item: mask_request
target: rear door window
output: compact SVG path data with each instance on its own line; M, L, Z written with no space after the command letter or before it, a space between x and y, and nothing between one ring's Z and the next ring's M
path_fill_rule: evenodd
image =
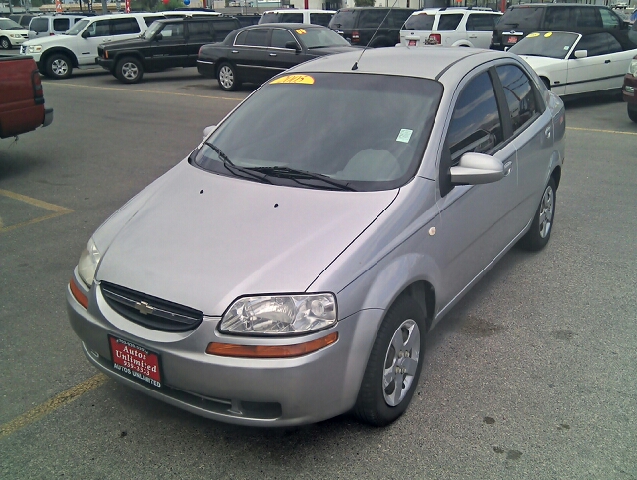
M141 32L138 22L135 18L120 18L116 19L112 19L111 23L112 35L130 34L139 33Z
M310 23L327 27L333 15L334 14L328 13L311 13L310 16Z
M600 8L599 11L602 21L603 28L607 28L618 29L620 28L621 22L618 16L613 12L605 8Z
M574 19L573 23L574 23L576 27L585 28L599 28L603 25L601 19L599 16L598 9L595 8L577 7L573 9Z
M202 21L195 21L191 22L187 22L188 34L190 40L195 42L199 40L203 41L210 40L214 38L211 32L210 22Z
M442 14L439 18L437 30L442 31L451 31L456 30L461 21L463 17L463 14Z
M34 18L30 23L30 30L36 32L40 33L47 32L48 30L48 19L44 18Z
M505 65L496 67L497 74L503 87L509 110L514 135L524 127L536 114L540 112L537 103L537 97L531 82L525 73L518 67L514 65Z
M268 47L268 34L269 30L264 28L260 28L258 29L253 29L244 31L237 35L235 42L236 45L241 45L259 47Z
M378 28L381 23L387 14L387 10L373 9L365 10L360 12L360 17L359 21L358 28ZM386 20L383 26L386 26Z
M303 20L303 14L301 13L281 13L278 17L278 22L285 23L305 23Z
M512 29L533 30L538 29L545 8L537 7L531 7L524 6L516 8L512 8L506 11L498 23L498 27L502 26L502 29L507 31Z
M546 9L544 24L544 29L549 30L568 30L570 25L569 16L572 11L574 14L574 9L566 7L551 7Z

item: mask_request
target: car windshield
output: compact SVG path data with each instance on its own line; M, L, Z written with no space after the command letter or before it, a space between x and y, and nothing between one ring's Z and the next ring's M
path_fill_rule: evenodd
M312 73L279 76L265 85L229 116L191 157L191 162L211 172L265 182L305 188L342 189L365 191L384 190L400 187L415 175L427 144L443 87L436 81L406 77L344 73Z
M409 17L401 29L405 30L432 30L435 18L435 15L421 14L414 14Z
M19 24L14 21L13 20L0 18L0 30L23 30L26 29Z
M74 26L65 33L68 35L76 35L80 32L89 24L89 20L82 20L78 22L77 22Z
M302 41L308 49L337 46L350 46L349 42L332 30L325 28L306 28L302 29L297 29L296 31Z
M141 37L145 39L150 40L158 31L162 30L164 24L158 21L154 21L145 32L141 34Z
M512 47L509 51L518 55L539 56L560 59L564 59L574 44L581 35L569 32L533 32L528 35L518 43Z

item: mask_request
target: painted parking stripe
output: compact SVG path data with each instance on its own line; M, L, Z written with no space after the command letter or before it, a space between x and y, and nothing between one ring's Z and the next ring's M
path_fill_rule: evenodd
M39 208L50 211L52 213L23 222L14 225L4 226L1 217L0 220L0 233L4 233L24 226L36 223L70 213L74 210L69 209L26 196L5 190L0 189L0 196L4 196L15 200L20 201Z
M45 402L37 406L11 421L0 426L0 440L12 434L37 421L56 410L74 401L82 395L103 385L108 379L106 376L100 373L77 385L59 394Z
M83 85L68 83L57 83L47 82L46 85L47 90L49 86L64 87L70 87L74 89L81 88L107 91L130 92L146 93L192 97L234 101L239 102L243 100L243 98L236 98L211 95L205 95L188 93L164 91L160 90L134 89L110 87L102 87Z
M637 132L618 131L610 130L596 129L588 128L568 127L565 129L570 130L579 131L594 132L616 134L630 135L637 136Z

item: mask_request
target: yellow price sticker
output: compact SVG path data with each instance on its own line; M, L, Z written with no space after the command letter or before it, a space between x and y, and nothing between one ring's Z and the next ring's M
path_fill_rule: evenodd
M541 34L537 32L532 32L534 33L531 33L526 37L531 38L537 37Z
M544 34L544 37L547 38L551 36L552 36L553 33L552 32L548 32Z
M299 84L312 85L315 83L315 79L308 75L288 75L276 79L270 82L270 84Z
M303 35L301 34L305 34L307 33L305 29L297 29L296 31L297 33Z

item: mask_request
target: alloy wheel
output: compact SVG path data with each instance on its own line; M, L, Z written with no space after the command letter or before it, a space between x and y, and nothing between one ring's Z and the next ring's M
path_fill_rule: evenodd
M539 231L541 238L546 238L550 231L552 223L554 200L554 195L553 190L550 185L547 186L543 195L540 209L539 224Z
M219 81L225 89L231 89L233 86L235 81L234 77L234 73L230 67L226 65L221 67L219 74Z
M396 406L402 401L411 387L418 367L421 346L420 341L421 336L418 325L414 320L408 319L401 324L394 333L386 353L383 372L382 387L385 402L390 406Z
M126 80L134 81L139 75L139 70L136 64L132 62L127 62L122 65L121 70L122 75Z

